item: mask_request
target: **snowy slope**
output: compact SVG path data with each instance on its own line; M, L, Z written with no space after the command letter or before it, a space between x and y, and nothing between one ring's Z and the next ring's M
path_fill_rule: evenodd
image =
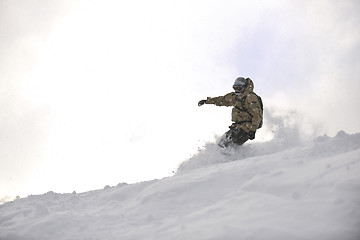
M227 156L219 152L214 145L209 144L191 159L181 165L178 172L173 177L134 184L120 184L114 187L106 187L102 190L83 193L61 194L50 192L43 195L35 196L0 205L0 240L45 239L180 239L255 239L280 239L353 240L360 240L360 134L348 135L341 131L335 138L321 137L303 144L275 141L247 145Z

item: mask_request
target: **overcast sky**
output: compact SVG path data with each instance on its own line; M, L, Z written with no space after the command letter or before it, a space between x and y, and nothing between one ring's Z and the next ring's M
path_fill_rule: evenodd
M218 108L214 106L197 107L197 102L209 96L215 97L231 91L232 82L239 76L251 77L255 84L255 92L262 96L268 116L264 126L257 134L257 142L272 138L274 117L282 119L306 135L333 135L341 129L351 133L360 132L360 93L360 4L358 0L326 1L231 1L225 0L183 1L112 1L108 0L70 1L40 0L35 1L17 0L0 0L0 198L38 194L50 191L62 192L85 191L123 182L133 182L168 176L180 162L189 157L204 143L225 132L230 124L230 108Z

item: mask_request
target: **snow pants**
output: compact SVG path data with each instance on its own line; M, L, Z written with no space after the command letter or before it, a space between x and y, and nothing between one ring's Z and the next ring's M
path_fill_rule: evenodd
M219 142L218 145L223 148L227 148L230 145L234 144L239 145L243 145L248 139L249 141L249 136L247 132L240 128L236 128L232 126L230 126L230 130L226 132L222 138Z

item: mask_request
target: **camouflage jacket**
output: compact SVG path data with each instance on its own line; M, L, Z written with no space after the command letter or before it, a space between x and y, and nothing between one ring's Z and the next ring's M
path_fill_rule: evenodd
M236 92L231 92L223 96L215 97L214 98L208 97L206 101L207 104L214 104L217 106L233 106L232 113L232 121L234 122L233 126L237 128L241 128L247 132L252 131L256 132L257 129L263 117L263 112L261 108L260 103L257 96L253 93L254 85L251 79L248 79L248 84L244 92L240 94L234 93ZM242 101L244 97L246 97L244 103Z

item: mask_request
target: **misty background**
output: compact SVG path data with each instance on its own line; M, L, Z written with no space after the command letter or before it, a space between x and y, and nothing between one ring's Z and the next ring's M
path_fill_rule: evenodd
M287 127L297 129L302 137L307 138L326 134L332 136L341 130L351 133L359 132L360 75L360 4L357 0L334 1L219 1L144 1L81 0L69 1L41 0L34 1L18 0L0 0L0 202L19 196L53 191L57 192L88 191L123 182L131 183L170 176L180 163L192 155L205 143L224 133L230 124L231 109L207 105L199 108L196 103L203 98L223 95L231 91L234 80L239 76L249 77L254 81L256 93L262 97L266 111L263 128L257 132L256 141L266 141L273 138L280 120Z

